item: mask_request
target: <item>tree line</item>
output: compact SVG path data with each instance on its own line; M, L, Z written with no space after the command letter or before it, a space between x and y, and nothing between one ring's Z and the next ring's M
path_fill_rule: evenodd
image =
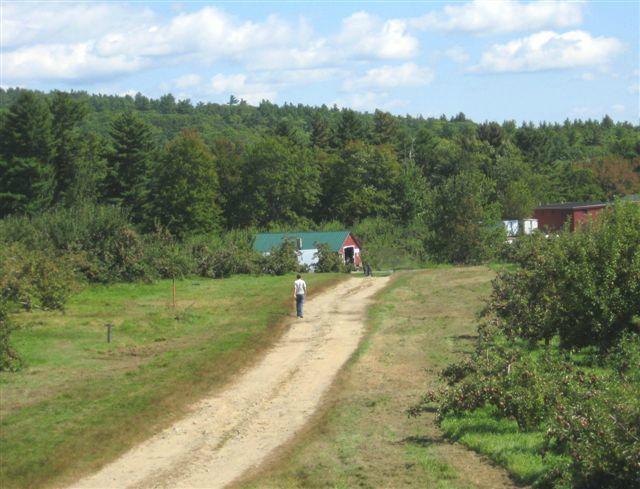
M627 123L615 123L609 118L551 124L472 122L462 113L450 118L401 117L377 110L372 114L345 109L287 104L280 106L264 101L256 107L232 97L228 104L193 103L166 95L156 100L145 97L89 95L83 92L37 92L19 89L0 90L0 216L37 214L54 207L73 207L88 203L117 205L127 209L134 223L145 232L162 226L178 237L253 226L265 229L314 228L333 221L349 227L373 220L411 231L428 255L436 260L469 261L479 259L497 234L494 225L498 220L528 217L536 203L603 200L638 192L640 185L640 127Z

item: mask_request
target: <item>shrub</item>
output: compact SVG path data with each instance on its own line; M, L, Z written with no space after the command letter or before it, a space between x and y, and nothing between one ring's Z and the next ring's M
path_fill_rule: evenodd
M19 355L12 347L10 341L10 334L18 327L11 319L11 313L19 309L30 310L34 308L49 309L62 309L68 296L75 284L74 275L68 261L63 257L50 256L40 251L28 251L23 245L15 243L0 248L0 371L6 370L13 371L17 370L23 365Z
M62 309L69 295L75 284L75 278L68 260L63 257L52 256L40 251L29 251L23 246L19 244L11 244L0 249L0 297L9 304L14 304L26 310L30 310L34 308L49 309Z
M533 342L543 339L548 343L555 334L560 337L561 345L566 348L594 345L605 350L626 331L639 331L632 318L640 314L640 205L618 203L602 215L600 219L582 227L573 233L563 233L556 238L547 240L538 235L523 240L513 255L521 267L514 271L501 272L496 280L488 311L496 316L500 326L509 336L524 338Z
M9 303L4 299L0 298L0 371L16 371L20 369L23 363L22 360L12 346L10 340L10 334L17 328L10 320L9 315Z
M262 273L277 275L282 275L286 273L298 271L299 267L296 246L293 240L286 239L279 247L274 247L268 255L262 257L260 269Z
M545 449L553 466L537 484L544 486L561 487L595 487L624 488L637 486L640 463L640 405L637 401L637 394L640 390L640 374L636 371L640 356L640 336L626 335L608 356L587 351L572 355L558 349L528 350L514 342L506 342L499 336L487 341L467 360L447 367L442 374L443 386L437 391L428 393L409 412L414 415L430 409L436 403L439 421L451 415L458 416L485 406L493 406L498 414L515 420L522 431L538 430L545 432ZM591 363L599 368L584 366Z
M193 272L194 266L192 258L186 247L179 243L166 228L159 227L152 233L144 236L144 252L145 256L144 260L148 268L149 275L161 278L181 278Z
M74 261L79 270L92 282L110 282L119 280L130 281L150 278L149 269L144 260L144 243L142 237L129 222L127 212L118 207L87 204L79 207L68 209L57 209L31 217L11 217L0 222L0 241L7 243L20 242L30 250L40 250L50 253L74 255Z
M252 249L249 232L233 231L221 236L204 235L191 238L184 246L189 249L194 273L205 277L218 278L226 277L235 274L243 274L256 273L260 271L260 261L262 257Z
M327 244L320 243L316 245L318 250L314 256L317 261L315 268L316 272L324 273L331 272L339 272L344 270L344 265L341 257L337 252L333 252Z

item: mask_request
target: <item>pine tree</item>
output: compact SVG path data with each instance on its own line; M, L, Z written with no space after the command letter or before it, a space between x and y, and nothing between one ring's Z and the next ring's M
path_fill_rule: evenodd
M326 120L323 116L318 113L315 113L311 121L311 140L312 146L320 148L327 147L329 143L329 136L328 125Z
M395 143L397 138L398 126L397 119L393 117L390 113L381 111L376 109L374 116L374 142L378 144L384 144Z
M70 203L66 195L72 186L76 173L76 167L79 163L78 159L82 148L82 136L77 129L78 124L83 120L87 112L87 108L82 102L75 100L67 93L55 91L51 104L51 110L53 118L52 129L53 143L55 151L52 163L55 170L56 182L54 196L56 203L65 200Z
M105 197L109 202L125 205L131 209L134 220L139 221L143 220L143 206L146 198L148 183L148 175L153 145L150 129L145 122L131 112L123 114L113 122L110 133L112 140L113 147L108 157L108 166L104 192Z
M1 144L0 179L0 212L2 216L13 213L26 212L36 212L45 208L51 203L54 184L54 174L51 162L54 155L54 148L51 127L51 113L45 98L32 92L22 92L3 119L0 131Z

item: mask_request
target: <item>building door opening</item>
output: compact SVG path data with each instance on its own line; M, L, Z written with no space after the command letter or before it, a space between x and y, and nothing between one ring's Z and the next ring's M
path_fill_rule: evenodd
M351 247L345 247L344 250L344 258L345 264L352 264L354 263L355 253L355 249L352 245Z

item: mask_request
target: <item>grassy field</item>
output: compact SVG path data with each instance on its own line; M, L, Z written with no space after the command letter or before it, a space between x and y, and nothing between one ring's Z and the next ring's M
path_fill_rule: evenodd
M475 317L489 291L494 271L484 267L462 268L444 267L425 271L400 273L378 297L369 314L369 333L357 352L343 371L312 426L297 437L272 464L238 484L246 489L267 487L282 488L322 487L343 488L413 487L422 488L509 487L513 484L503 471L492 466L470 451L446 441L434 422L434 415L430 414L417 418L409 418L405 411L428 389L433 387L438 372L450 362L474 347Z
M28 365L19 373L0 373L0 447L2 455L0 466L0 488L56 486L73 477L93 470L168 424L182 413L190 403L208 391L222 384L275 340L284 329L283 323L292 310L291 290L292 276L276 277L239 276L221 280L184 280L177 283L177 308L171 307L171 283L165 280L155 284L129 284L89 287L71 299L65 312L38 312L18 315L17 320L25 326L13 336L14 344ZM319 274L307 276L311 294L342 279L344 275ZM112 343L106 343L106 322L114 323Z

